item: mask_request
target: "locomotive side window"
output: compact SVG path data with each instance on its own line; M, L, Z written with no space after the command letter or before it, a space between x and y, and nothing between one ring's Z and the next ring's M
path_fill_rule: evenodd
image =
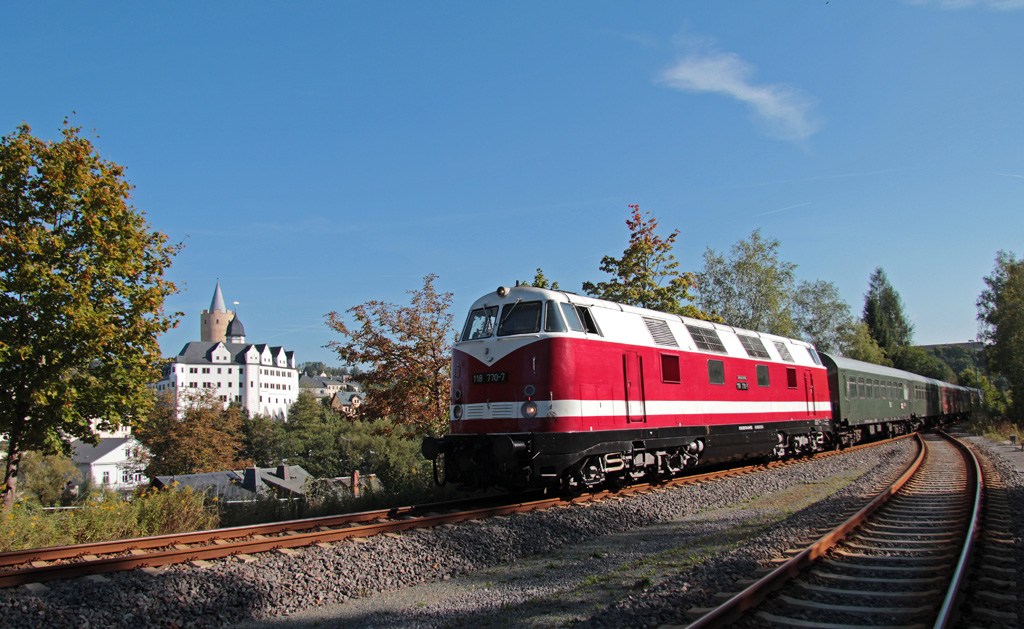
M566 327L559 312L559 309L554 301L550 300L546 302L546 316L544 329L548 332L566 332Z
M542 310L540 301L520 302L505 305L502 310L501 319L498 328L498 336L504 336L518 334L536 333L540 331L541 315Z
M708 371L710 384L718 384L720 385L725 383L725 373L723 361L720 360L708 359Z
M462 334L462 340L472 340L490 337L493 333L495 320L497 313L497 306L473 310L470 314Z
M586 333L601 335L596 323L590 310L588 307L580 306L575 306L576 310L583 324Z
M673 355L661 354L663 381L667 383L680 383L680 362L678 356Z
M764 387L768 387L770 385L768 365L757 365L756 368L757 380L758 386Z
M793 389L797 388L797 374L795 368L787 368L787 384L788 388Z
M810 356L813 362L818 365L822 365L821 361L816 352L813 348L808 347L806 349Z
M572 304L566 303L561 303L560 305L563 314L568 325L571 330L583 333L584 329L576 309Z

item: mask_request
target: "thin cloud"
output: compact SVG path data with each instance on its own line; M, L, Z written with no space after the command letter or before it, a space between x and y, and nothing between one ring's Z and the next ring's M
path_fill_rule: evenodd
M949 10L968 9L978 7L998 11L1004 11L1024 9L1024 0L907 0L910 4L926 6L936 6L940 8Z
M998 176L1024 179L1024 175L1018 174L1004 173L1000 173L996 172L998 173L992 173Z
M658 75L658 82L683 92L712 93L731 97L747 105L772 136L789 141L804 141L820 129L820 123L814 115L815 101L798 89L780 84L755 84L752 79L756 69L733 53L691 54Z
M769 215L781 212L786 211L805 206L810 205L810 202L805 202L803 203L794 205L770 211L755 215L757 217Z

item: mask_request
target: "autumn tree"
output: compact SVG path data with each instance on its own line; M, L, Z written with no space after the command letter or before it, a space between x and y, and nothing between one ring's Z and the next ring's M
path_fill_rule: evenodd
M35 138L25 123L0 140L0 398L0 432L7 435L3 490L4 509L13 505L22 454L30 449L48 453L65 450L74 438L95 444L94 421L102 428L133 424L145 418L152 402L146 384L155 378L154 366L160 358L157 336L172 327L178 314L167 316L161 311L165 298L177 289L162 277L180 246L167 244L166 235L152 229L139 211L129 204L131 188L120 165L102 159L89 140L79 136L80 129L65 121L60 140L52 143Z
M339 313L332 312L325 316L329 327L347 337L347 341L332 341L328 346L337 352L343 363L369 365L370 369L357 373L353 378L364 386L366 397L358 412L360 417L366 419L391 419L397 424L411 427L420 435L441 435L445 431L449 411L451 347L454 335L450 310L452 294L447 292L438 293L434 287L435 274L425 276L422 289L407 292L411 295L411 305L403 306L377 301L371 301L346 310L355 323L347 323Z
M658 221L647 212L642 214L638 205L629 205L631 216L625 221L630 233L628 245L620 259L605 255L601 261L600 270L613 276L609 281L596 283L584 282L582 288L587 294L612 301L696 318L713 319L689 303L692 299L689 292L695 285L695 278L693 274L678 271L678 264L671 252L680 232L676 230L664 238L657 234Z
M178 475L240 469L252 464L243 455L243 409L234 404L225 409L221 401L211 392L180 401L170 392L160 397L150 418L135 429L134 435L145 447L148 454L144 457L145 473L151 479L159 476Z
M912 344L913 326L906 317L903 303L899 295L889 282L882 268L878 266L869 278L869 289L866 295L862 318L879 347L885 352L886 356L892 360L897 349Z
M704 255L704 267L697 277L698 305L702 310L715 313L728 324L742 328L790 337L796 335L797 327L794 322L792 298L794 290L796 265L780 259L779 254L780 241L776 239L764 239L757 228L747 240L742 239L733 245L728 255L720 254L708 247Z
M977 300L978 318L981 324L980 338L986 342L985 352L990 370L1000 373L1006 378L1009 384L1013 402L1011 414L1017 419L1024 419L1024 260L1018 260L1014 254L1001 251L997 254L993 272L984 278L985 288Z

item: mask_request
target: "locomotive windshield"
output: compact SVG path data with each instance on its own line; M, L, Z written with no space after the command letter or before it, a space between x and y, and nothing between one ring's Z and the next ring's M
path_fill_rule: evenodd
M471 311L463 332L462 340L472 340L490 337L493 334L495 321L497 313L497 306L482 308Z
M540 331L542 308L542 301L526 302L518 301L512 304L508 304L503 307L500 323L498 329L498 336L521 334L536 333Z

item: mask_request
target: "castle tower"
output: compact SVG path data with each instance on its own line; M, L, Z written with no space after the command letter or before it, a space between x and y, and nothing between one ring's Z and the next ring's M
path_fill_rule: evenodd
M245 344L245 334L244 327L237 315L237 310L226 329L226 339L227 343L234 343Z
M205 342L225 342L228 325L234 317L234 313L227 310L218 280L210 309L201 312L200 322L201 328L201 340Z

